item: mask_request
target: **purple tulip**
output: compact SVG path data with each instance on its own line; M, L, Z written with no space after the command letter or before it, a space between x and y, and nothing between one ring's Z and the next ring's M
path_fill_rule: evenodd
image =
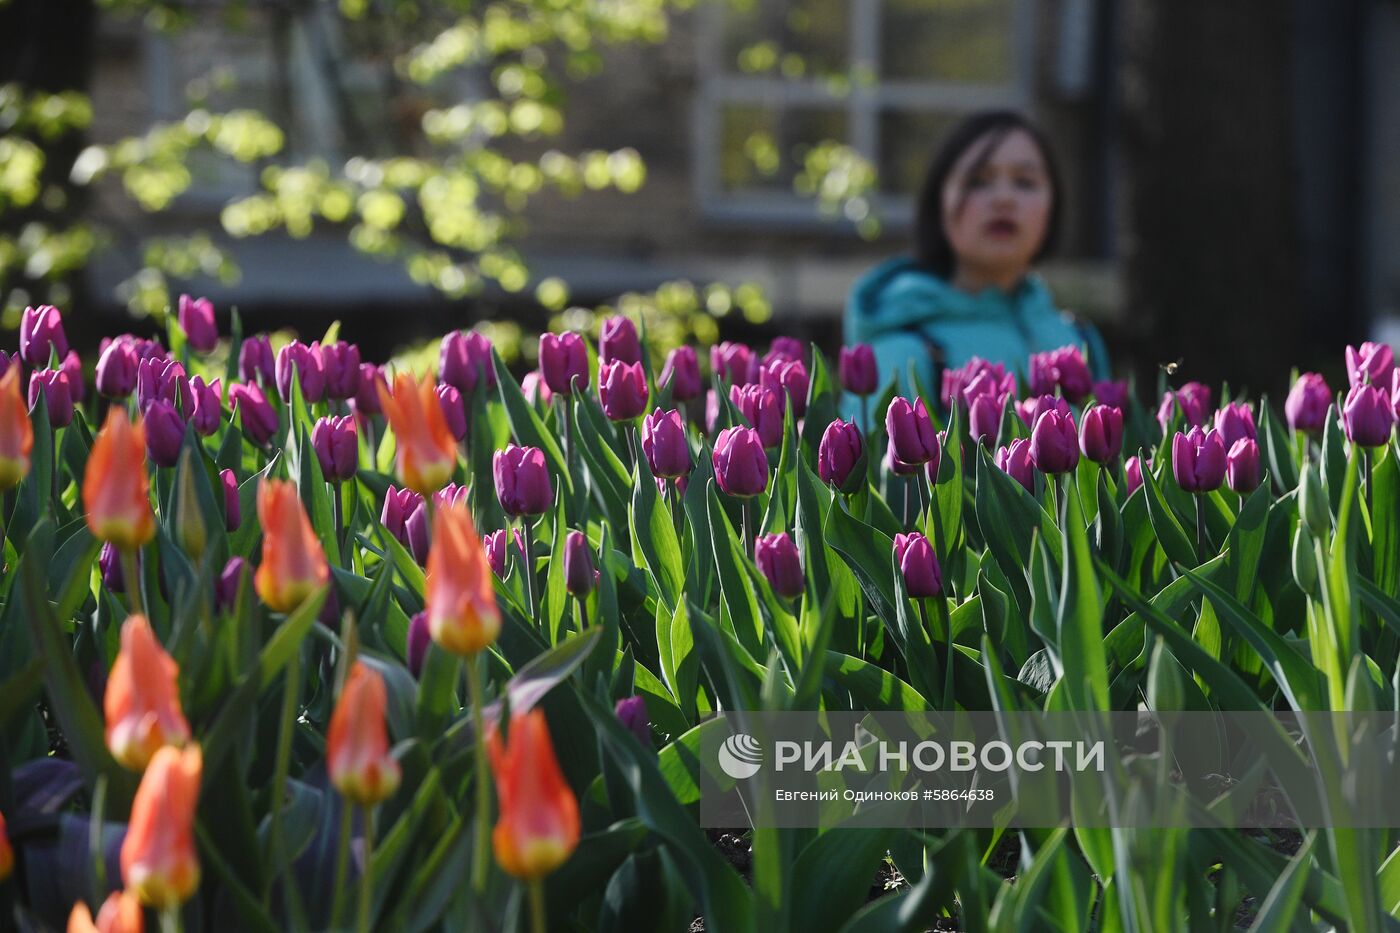
M873 394L878 388L878 372L873 347L868 344L858 344L850 347L842 347L839 352L838 363L838 371L840 383L845 390L862 397Z
M641 347L636 327L630 319L622 316L615 316L605 320L602 324L599 341L599 355L600 365L609 362L621 362L627 364L641 364Z
M777 533L758 536L755 542L755 557L757 565L776 593L785 598L792 599L801 595L806 587L797 547L787 533Z
M239 355L239 370L241 379L248 383L258 382L265 388L270 388L275 385L275 361L269 337L265 334L261 334L244 339L241 345Z
M1080 454L1078 443L1078 433L1072 416L1050 411L1043 414L1032 429L1030 443L1030 456L1037 469L1049 475L1056 475L1072 472L1078 465Z
M163 400L178 408L182 412L193 412L193 397L184 367L177 361L159 358L149 358L138 363L136 395L139 409L144 410L152 401Z
M582 337L573 331L560 334L545 334L541 336L539 350L540 370L547 386L553 393L567 397L572 395L575 382L581 387L587 386L588 378L588 360L586 348Z
M243 430L256 444L266 444L278 429L278 418L276 412L255 383L241 383L230 386L229 393L230 410L236 415L241 414Z
M794 361L804 361L806 348L804 342L796 338L787 336L779 336L772 340L769 351L763 358L763 364L768 365L781 360Z
M1142 465L1139 456L1133 456L1128 459L1125 465L1125 479L1126 493L1130 495L1143 484ZM1147 468L1151 468L1150 462Z
M425 567L428 559L431 546L431 531L429 525L428 509L421 499L409 513L404 523L405 539L404 543L412 557L419 566Z
M503 529L489 533L483 537L483 543L490 566L497 577L502 579L506 576L507 544L507 531Z
M469 487L450 482L435 493L433 497L437 508L468 507L468 497Z
M548 510L555 498L543 450L511 444L505 450L497 451L493 458L493 472L498 498L505 512L510 516L539 515Z
M318 354L325 381L325 393L328 398L337 399L349 399L357 396L360 387L361 373L361 354L357 345L343 341L322 346L312 345Z
M202 436L210 436L217 431L222 421L221 380L216 379L210 384L206 385L202 376L196 375L189 383L190 392L193 403L190 421L196 432Z
M1053 394L1055 388L1059 388L1064 397L1077 404L1092 391L1093 381L1086 362L1078 346L1067 345L1045 353L1032 354L1030 358L1030 390L1033 395Z
M782 441L784 421L784 410L779 395L770 388L757 384L730 387L730 400L757 433L765 448L778 447Z
M615 706L615 714L619 720L639 741L646 748L652 748L651 730L644 698L640 696L633 696L619 700Z
M102 545L99 557L99 566L103 585L110 591L114 593L125 593L125 583L120 554L112 542L108 541Z
M1128 383L1124 380L1104 380L1094 382L1092 386L1092 394L1097 402L1123 411L1127 410L1129 399Z
M1286 418L1292 430L1312 433L1321 433L1325 427L1332 402L1332 393L1321 373L1307 372L1300 375L1287 396L1284 407Z
M242 557L233 557L227 563L214 584L216 609L220 611L232 610L236 603L240 585L245 574L251 569L247 561Z
M577 598L584 598L596 587L600 579L600 574L594 567L588 540L582 532L574 530L569 532L566 538L564 553L564 572L567 592Z
M1033 495L1035 480L1034 475L1035 469L1030 453L1030 440L1023 438L1016 438L1011 441L1010 445L999 448L994 459L995 465Z
M407 639L407 664L410 671L416 679L421 676L424 661L431 641L426 609L411 616Z
M704 421L706 433L713 434L718 423L720 408L720 397L714 388L706 390L705 397L705 404Z
M1105 464L1119 456L1122 447L1124 431L1122 410L1102 403L1086 409L1081 419L1080 434L1080 449L1086 458L1101 465Z
M412 513L422 505L422 496L413 490L406 488L401 489L391 484L387 490L379 522L387 532L407 548L409 541L406 524Z
M1389 383L1394 365L1393 351L1388 344L1367 341L1358 350L1349 345L1344 354L1350 387L1366 384L1384 386Z
M465 438L468 426L464 403L460 392L456 387L446 384L439 384L435 390L449 431L455 439L460 442Z
M521 382L521 391L525 398L533 404L548 406L551 402L554 394L545 381L541 372L537 370L533 370L525 375Z
M756 430L739 426L733 426L722 431L717 439L712 458L716 481L722 491L731 496L748 497L760 494L768 487L768 463L762 440Z
M941 572L934 550L924 535L919 533L896 534L893 547L909 598L937 597L941 592Z
M458 389L461 393L470 394L476 387L479 380L484 380L484 385L492 388L495 384L495 374L490 341L480 332L453 331L442 338L439 355L439 380Z
M69 347L59 310L55 306L44 305L37 307L26 307L21 318L19 345L19 356L32 368L47 368L53 354L61 361L68 354Z
M382 412L379 390L382 385L387 392L387 381L380 367L371 363L361 363L359 369L359 377L357 390L353 399L354 410L359 414L368 417Z
M46 369L32 371L28 387L28 406L33 409L42 393L45 400L50 424L55 428L65 427L72 422L74 408L67 374L60 370Z
M1400 420L1400 366L1392 372L1391 398L1392 404L1397 420Z
M792 404L795 417L802 417L806 411L810 380L805 364L799 359L781 359L760 368L760 384L771 389L780 395L785 394Z
M1248 405L1233 401L1217 411L1214 416L1214 427L1221 434L1223 443L1228 451L1235 442L1243 436L1257 441L1257 432L1252 410Z
M1260 452L1255 439L1242 437L1235 441L1227 454L1226 463L1226 476L1229 487L1237 493L1244 494L1252 491L1259 486L1261 477Z
M864 461L864 443L861 431L852 423L836 420L829 424L820 441L818 452L818 475L823 482L844 490L856 467Z
M178 321L181 328L185 333L189 346L199 353L206 353L214 349L218 341L218 335L213 304L206 298L193 299L189 296L182 294L178 301Z
M1172 451L1172 464L1174 476L1179 486L1185 491L1195 493L1209 492L1219 488L1224 479L1226 464L1226 451L1221 436L1213 429L1207 432L1196 426L1187 435L1178 431L1173 440Z
M710 348L711 369L714 374L734 385L743 386L755 381L757 374L756 360L752 350L746 344L726 341Z
M241 504L236 476L231 469L223 469L220 473L220 480L222 488L227 532L234 532L241 523Z
M612 421L624 421L634 419L643 413L647 404L648 394L644 371L639 362L630 363L615 359L599 364L598 391L601 405L606 416Z
M969 408L969 428L971 437L989 449L995 447L1000 432L1007 396L979 395L972 398Z
M970 378L961 391L961 400L965 406L970 407L977 398L986 396L999 401L1006 397L1016 397L1016 373L999 373L999 368L986 367Z
M331 482L348 480L355 475L358 464L358 439L353 416L332 416L319 418L313 428L311 439L313 448L325 479Z
M145 408L143 415L147 449L150 459L160 467L174 467L178 461L186 427L185 422L173 405L162 399L156 399Z
M136 386L139 361L135 346L127 340L119 339L111 342L100 355L96 370L95 379L97 391L108 398L123 399L131 395Z
M1055 410L1065 415L1070 414L1071 410L1069 403L1061 396L1045 394L1021 400L1015 403L1016 412L1027 428L1033 427L1040 415L1047 411Z
M918 475L924 467L919 464L904 463L897 458L892 447L887 447L884 462L886 469L891 473L897 476L906 477Z
M81 361L76 351L70 350L61 362L60 369L67 378L70 396L75 405L81 403L86 399L86 386Z
M291 341L278 352L275 365L276 384L280 396L286 402L291 402L293 371L299 381L303 397L308 404L323 400L326 392L326 382L318 343L308 346L298 341Z
M1175 413L1175 405L1180 404L1187 427L1200 427L1205 425L1210 415L1209 389L1203 395L1200 391L1188 392L1188 386L1200 386L1200 383L1191 383L1173 392L1169 390L1164 393L1156 418L1164 431L1168 428Z
M703 391L697 356L693 347L685 345L674 348L668 355L659 376L659 385L663 387L670 385L673 401L686 402L700 397Z
M641 445L649 467L655 476L663 478L674 478L688 474L693 465L684 423L677 409L664 411L658 408L643 419L641 431Z
M1354 444L1367 448L1383 446L1389 441L1395 416L1388 393L1381 386L1366 384L1352 386L1346 397L1342 413L1342 423L1346 437Z
M938 447L937 435L922 397L912 404L905 397L895 397L886 412L886 428L894 458L904 463L921 466L933 457Z

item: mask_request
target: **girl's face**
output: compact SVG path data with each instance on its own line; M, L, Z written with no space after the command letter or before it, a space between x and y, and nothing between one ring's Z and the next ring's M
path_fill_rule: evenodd
M1007 289L1024 275L1046 235L1053 195L1044 159L1034 139L1022 129L1008 131L978 168L972 169L987 141L985 136L967 149L955 164L942 190L943 225L955 257L957 279L980 288L994 284Z

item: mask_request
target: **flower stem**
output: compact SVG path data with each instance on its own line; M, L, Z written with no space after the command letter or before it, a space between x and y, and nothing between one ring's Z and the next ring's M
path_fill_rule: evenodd
M330 926L333 930L339 928L341 919L342 893L345 889L351 835L353 827L353 807L349 801L342 798L340 802L341 806L340 831L337 843L337 850L335 866L335 882L332 891L332 910Z
M742 521L743 543L750 557L755 554L754 539L754 534L752 526L752 514L751 499L747 497L742 500Z
M1202 495L1198 493L1194 495L1196 507L1197 554L1198 564L1206 560L1206 541L1205 508Z
M372 863L374 840L374 816L372 807L366 806L362 809L364 828L364 864L360 880L357 928L362 933L367 933L371 928L371 896L373 884Z
M177 905L160 911L158 915L161 933L179 933L182 929L181 908Z
M144 604L142 596L142 580L140 572L139 549L123 547L118 549L123 572L124 582L131 608L132 614L144 614Z
M532 558L533 552L533 539L529 516L522 516L521 522L524 551L524 576L527 606L533 618L536 612L535 597L535 566Z
M264 902L269 899L271 890L285 865L284 854L281 850L282 813L289 768L292 737L295 724L300 682L300 649L292 651L286 670L270 805L270 818L268 859L273 868L264 891Z
M490 773L487 762L483 709L484 705L483 668L485 659L482 651L464 660L468 682L475 740L476 804L474 817L475 831L472 859L471 885L478 894L484 891L487 873L487 852L489 844Z
M527 885L530 908L532 933L546 933L547 929L545 899L542 879L535 878L529 881Z

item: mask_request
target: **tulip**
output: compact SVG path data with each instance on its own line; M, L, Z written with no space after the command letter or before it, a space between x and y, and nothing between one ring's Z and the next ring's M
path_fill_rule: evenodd
M74 404L82 403L86 397L86 388L81 361L76 351L70 350L61 362L60 369L67 379L70 397Z
M713 433L717 427L720 409L720 397L714 388L706 390L704 418L705 429L707 434Z
M1389 383L1394 365L1393 351L1388 344L1367 341L1362 344L1360 350L1347 346L1345 353L1345 360L1348 373L1349 386L1354 387L1365 384L1384 386Z
M111 342L101 354L96 368L95 379L97 391L105 397L119 399L127 398L135 390L139 360L136 349L130 341L120 339Z
M672 392L672 399L677 402L683 402L695 399L702 395L703 389L697 358L694 348L686 344L675 348L668 354L659 377L659 384L663 387L670 385Z
M286 402L291 402L292 396L293 373L300 385L303 398L308 404L325 399L326 378L321 358L319 343L308 346L295 340L282 347L276 356L275 369L275 380L279 395Z
M1014 373L999 373L999 368L985 367L968 381L962 391L962 401L967 406L971 406L978 397L987 396L999 401L1006 396L1016 397L1016 377Z
M770 388L759 384L741 386L733 385L729 389L731 401L758 434L765 448L778 447L782 441L785 413L779 395Z
M1220 434L1213 429L1206 433L1198 425L1188 434L1177 432L1173 440L1172 451L1172 464L1174 476L1179 486L1185 491L1194 493L1209 492L1218 488L1224 480L1226 465L1226 451Z
M1092 383L1092 394L1098 403L1126 411L1128 406L1129 398L1128 383L1123 380L1103 380Z
M805 353L805 344L797 338L786 336L778 336L771 341L769 352L764 356L763 364L771 364L780 360L795 361L800 361L804 359Z
M838 370L840 383L845 390L862 397L873 394L878 389L878 372L873 347L868 344L859 344L839 349Z
M1125 463L1125 476L1126 491L1129 496L1143 484L1142 470L1143 466L1138 456L1133 456Z
M1079 437L1080 449L1086 458L1101 465L1105 464L1119 456L1122 447L1124 430L1122 410L1103 404L1096 404L1083 413Z
M684 422L678 410L673 409L665 411L658 408L642 420L641 443L643 453L652 472L656 477L673 478L688 474L693 466L690 448L687 440Z
M501 616L496 603L487 554L466 507L454 505L440 510L434 519L432 545L427 563L425 599L430 635L437 644L453 654L472 655L493 643L501 628Z
M637 737L640 743L646 748L652 748L651 730L644 698L640 696L632 696L617 701L615 708L615 714L620 722Z
M1352 386L1346 397L1341 416L1345 435L1352 443L1365 448L1383 447L1389 441L1395 416L1388 394L1381 386L1366 384Z
M895 475L905 477L918 475L923 467L922 465L905 463L896 457L893 448L886 448L885 463L887 470Z
M645 409L648 397L645 375L640 363L627 363L617 359L600 364L598 378L598 391L601 405L606 416L612 421L625 421L638 417Z
M0 491L7 491L17 486L30 470L34 438L32 424L19 387L21 372L19 365L7 365L0 374Z
M278 430L279 423L277 414L256 383L233 384L229 390L229 399L231 410L234 415L241 415L241 422L243 430L251 440L260 445L266 444Z
M787 533L760 535L755 542L755 561L777 595L790 599L801 595L806 587L797 547Z
M140 903L136 896L130 891L111 892L100 909L95 924L87 904L81 901L74 904L68 920L67 933L143 933L144 921Z
M249 570L249 565L243 557L233 557L226 564L214 584L216 609L229 610L235 606L242 581Z
M762 441L757 431L739 426L733 426L722 431L717 439L712 456L716 481L722 491L729 495L744 498L761 494L768 486L768 462Z
M399 476L405 485L424 495L433 493L448 480L456 464L457 448L447 423L430 377L417 382L408 373L400 373L395 376L393 392L380 388L381 405L394 432L397 444L397 465Z
M1049 475L1056 475L1071 472L1077 467L1080 454L1076 427L1072 416L1062 414L1056 411L1050 411L1042 415L1031 431L1030 456L1037 469Z
M973 397L969 407L969 428L971 437L989 449L995 446L1000 433L1003 413L1007 396L978 395Z
M143 904L158 910L176 907L192 895L199 883L200 869L196 856L193 827L202 773L202 754L198 745L180 750L168 745L156 752L144 774L133 801L127 832L119 853L123 883Z
M795 417L801 417L805 414L810 383L810 379L804 363L799 359L779 360L760 369L760 384L772 389L776 393L785 394L792 404Z
M321 369L324 375L326 396L333 399L349 399L355 397L359 391L361 378L361 354L357 345L343 341L339 341L325 346L313 345L313 349L317 352Z
M440 381L454 387L464 394L470 394L482 379L487 387L496 385L491 344L484 334L475 331L465 332L458 330L445 335L440 342L438 376Z
M1034 466L1030 451L1030 441L1024 438L1016 438L1007 446L999 447L994 460L995 465L1029 492L1034 494Z
M269 608L284 613L294 609L329 582L329 569L323 549L291 481L264 479L259 484L257 498L258 521L263 531L262 559L255 575L255 586L260 597Z
M886 416L886 430L895 459L907 464L922 465L932 458L938 446L937 436L922 397L912 405L904 397L895 397L890 404Z
M754 381L756 374L756 362L752 351L746 344L726 341L710 348L711 369L714 374L733 385L744 386Z
M461 393L456 387L445 384L439 384L435 390L449 432L455 441L461 441L466 437L468 426L467 416Z
M423 497L409 488L400 489L390 484L387 491L380 517L380 522L384 529L407 547L408 541L406 522L422 504Z
M0 883L4 882L13 872L14 859L13 850L7 834L6 823L2 812L0 815Z
M112 543L120 549L133 550L148 542L156 531L149 498L145 451L145 432L140 420L132 424L121 406L112 406L91 450L85 470L82 494L87 524L96 539Z
M263 334L243 339L239 354L239 371L241 379L248 383L259 382L265 388L275 385L276 373L274 357L269 337Z
M331 716L326 739L326 767L331 782L347 800L364 807L374 806L391 796L399 785L401 777L399 763L390 755L386 721L387 694L382 677L359 659L352 663L339 699Z
M214 349L218 341L218 334L213 305L207 298L192 299L190 296L182 294L178 301L178 321L181 329L185 332L188 343L197 352L206 353Z
M324 478L332 482L348 480L355 475L358 464L358 438L353 417L348 416L322 417L314 424L311 439Z
M138 409L144 411L151 402L158 400L166 401L183 413L193 412L193 398L186 372L181 364L173 360L152 357L138 363L137 392Z
M407 666L415 678L420 677L427 653L428 647L431 641L426 611L421 611L411 616L407 639Z
M908 595L912 598L937 597L941 592L941 571L933 548L922 533L896 534L893 547Z
M190 389L193 400L193 410L189 422L200 436L210 436L217 431L222 421L221 400L221 381L217 378L207 386L201 376L196 375L190 382Z
M491 569L499 578L504 578L506 574L507 549L509 536L507 531L503 529L486 534L483 539L483 543ZM523 561L525 550L522 537L517 529L514 533L518 554Z
M570 531L566 538L564 554L564 570L567 592L578 598L584 598L595 588L601 576L594 568L588 540L581 531Z
M548 406L551 402L554 394L545 381L540 371L535 370L526 374L521 382L522 393L526 399L532 403Z
M493 474L498 498L504 511L510 516L541 515L550 508L554 497L551 480L543 451L534 447L524 447L511 444L504 450L496 452L493 457Z
M220 473L220 482L223 492L226 526L227 531L232 532L241 524L241 504L236 476L231 469L222 469Z
M174 659L162 648L144 615L132 615L122 624L120 649L110 671L103 704L105 719L105 741L114 758L124 767L138 772L144 770L157 750L166 745L182 745L190 739L191 732L180 703L178 685L179 668Z
M492 837L497 861L507 873L524 880L538 880L563 864L576 848L581 831L577 801L564 779L555 756L543 712L537 708L528 712L512 714L507 745L502 743L498 726L492 726L489 743L490 758L499 800L500 816Z
M1076 404L1092 391L1093 381L1086 362L1078 346L1069 345L1044 353L1032 354L1030 358L1030 390L1033 395L1052 394L1057 387L1065 397Z
M99 554L99 568L104 586L114 593L125 593L125 582L120 553L111 542L104 542Z
M357 388L353 401L354 408L357 413L367 417L381 413L380 388L387 389L387 383L381 368L371 363L361 363Z
M1057 411L1064 415L1068 415L1072 412L1069 404L1063 397L1046 394L1015 402L1015 408L1018 415L1027 428L1033 427L1040 415L1047 411Z
M545 334L541 336L539 349L540 369L546 384L552 392L567 397L573 395L575 380L579 386L586 386L588 379L588 356L582 337L573 331L560 334Z
M615 316L605 320L602 324L599 341L599 357L600 365L609 362L621 362L627 364L641 364L641 348L636 327L630 319L620 316Z
M186 424L178 411L169 402L158 399L147 405L143 412L147 452L152 462L161 467L174 467L178 461L185 434Z
M1400 366L1397 369L1392 371L1391 400L1397 420L1400 420Z
M62 360L70 350L62 323L61 315L57 307L43 305L36 308L26 307L21 318L19 344L19 354L25 363L34 368L43 368L48 366L52 357Z
M68 377L62 370L42 369L31 373L28 389L28 404L31 409L35 407L41 394L44 398L50 424L55 428L64 427L71 423L74 409Z
M864 462L864 442L860 430L852 423L837 420L832 422L824 432L818 448L818 475L824 483L844 490L856 471L856 467Z
M1209 388L1197 382L1190 382L1174 392L1169 390L1164 395L1156 417L1165 432L1170 424L1175 411L1175 405L1180 405L1187 425L1191 427L1204 426L1210 415L1211 407L1211 394Z
M1243 437L1236 440L1227 453L1226 477L1229 487L1237 493L1243 494L1253 491L1261 482L1260 451L1255 440L1247 437Z
M1233 402L1216 411L1214 418L1214 427L1221 434L1223 443L1227 450L1240 438L1248 438L1257 441L1257 433L1252 410L1247 404Z
M1287 396L1284 407L1286 418L1292 430L1312 433L1321 433L1325 427L1332 400L1332 393L1322 375L1315 372L1308 372L1300 375Z

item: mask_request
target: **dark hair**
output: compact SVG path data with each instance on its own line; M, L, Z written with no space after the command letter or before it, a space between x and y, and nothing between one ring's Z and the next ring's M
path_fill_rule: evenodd
M1037 261L1052 252L1057 241L1062 197L1059 171L1050 143L1042 131L1022 114L1007 110L977 112L962 120L947 135L930 163L918 200L914 238L914 253L917 261L941 277L950 278L954 271L954 256L943 225L942 192L955 164L979 140L988 136L968 174L973 175L982 167L1006 135L1017 129L1029 134L1041 152L1052 193L1051 206L1045 236L1032 261Z

